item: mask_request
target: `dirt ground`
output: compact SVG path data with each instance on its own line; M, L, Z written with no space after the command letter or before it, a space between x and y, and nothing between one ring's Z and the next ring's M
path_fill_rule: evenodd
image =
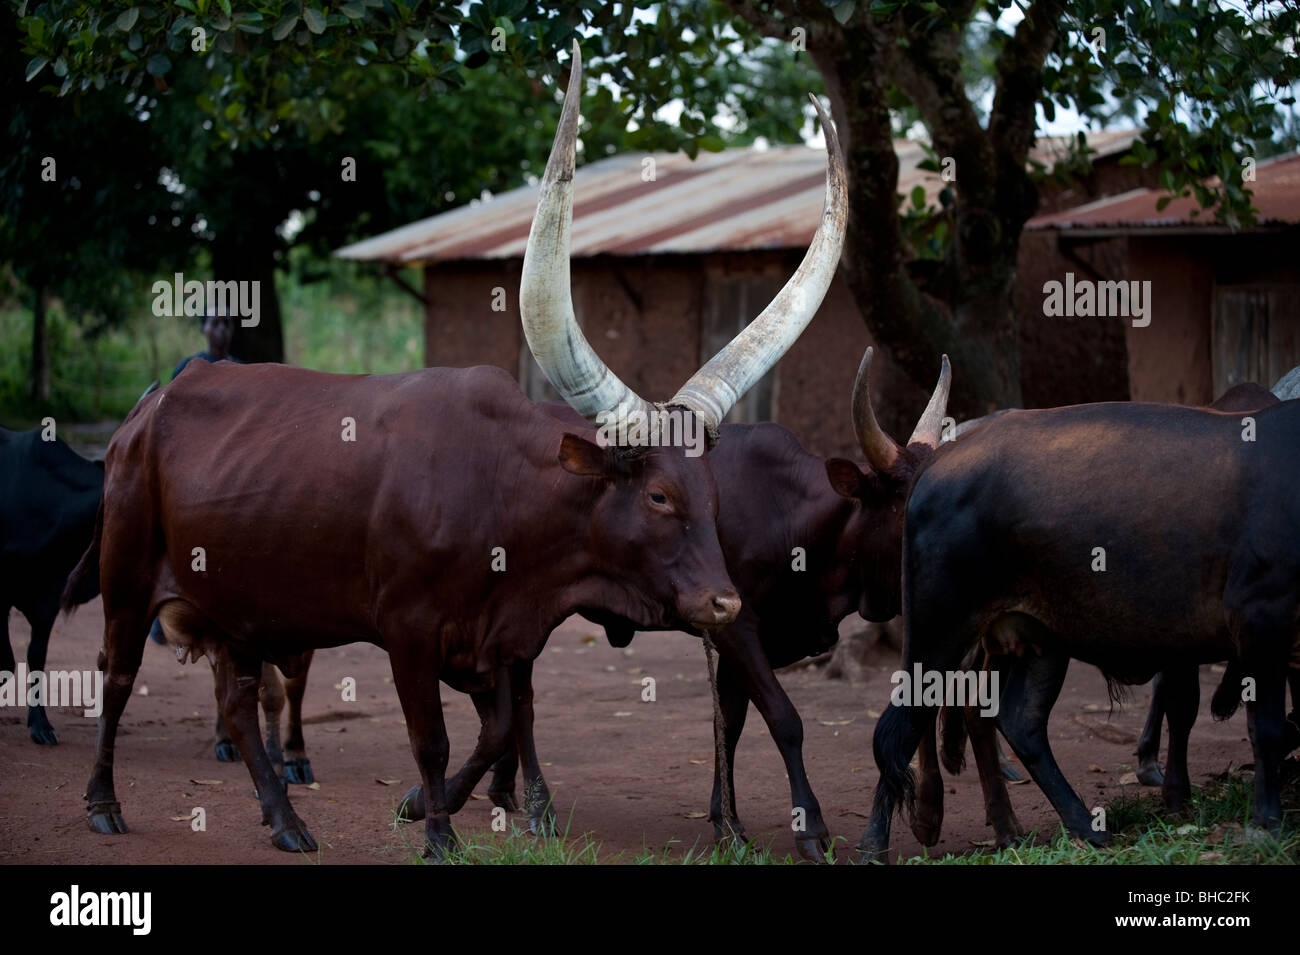
M309 860L272 849L243 764L217 762L213 755L214 686L207 662L181 666L170 649L150 644L122 723L116 754L117 792L132 833L114 838L89 832L82 797L92 762L96 722L69 708L50 711L60 745L39 748L28 738L24 709L0 709L0 863L235 863L306 864ZM707 847L712 829L704 818L712 775L711 699L702 645L685 634L640 634L627 650L610 648L595 627L576 617L554 634L536 667L536 739L559 815L573 833L590 832L601 844L601 860L628 861L644 847ZM385 653L368 645L354 645L317 653L304 706L307 746L319 788L292 787L290 797L322 847L317 860L327 864L412 862L421 831L391 824L398 799L418 779ZM805 762L832 834L855 844L866 822L876 775L869 744L877 713L887 704L893 663L882 659L856 686L811 667L783 674L783 682L805 721ZM1104 804L1122 791L1121 778L1135 768L1134 750L1150 689L1136 688L1132 701L1110 715L1104 682L1094 669L1075 663L1052 718L1051 733L1058 762L1088 805ZM777 751L752 706L737 758L737 806L751 836L782 854L793 850L788 782ZM1191 741L1193 784L1252 759L1243 715L1214 724L1207 705L1218 675L1203 667L1202 711ZM973 844L990 838L973 768L949 781L944 838L930 855L974 851ZM99 600L57 623L47 665L53 669L93 668L103 623ZM468 754L478 730L470 698L443 689L453 768ZM1035 785L1012 787L1019 818L1028 827L1053 833L1059 820ZM486 782L452 822L461 834L490 830ZM9 621L16 656L24 658L28 634L27 622L15 612ZM905 826L895 824L894 848L909 856L923 852ZM207 832L193 832L187 820L195 806L206 809ZM357 702L343 702L338 685L348 675L357 681ZM643 677L656 678L656 702L641 702Z

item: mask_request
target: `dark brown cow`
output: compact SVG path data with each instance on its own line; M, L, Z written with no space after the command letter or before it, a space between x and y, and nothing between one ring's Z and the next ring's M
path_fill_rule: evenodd
M852 404L856 431L869 458L882 465L880 471L839 458L825 459L806 452L792 432L776 424L724 425L711 461L720 492L718 531L730 575L743 599L742 609L735 622L711 634L719 653L717 687L725 726L727 765L730 774L750 702L759 710L785 762L795 809L804 826L794 832L797 851L806 859L824 861L830 838L802 760L803 721L773 671L835 645L839 622L856 611L868 620L883 621L898 615L901 598L900 568L903 506L915 467L938 445L952 375L945 356L935 391L904 450L891 460L881 455L868 399L872 353L867 348L854 385ZM719 840L731 832L744 839L744 828L736 815L734 779L728 778L731 801L724 815L720 769L716 762L709 816ZM489 794L498 805L513 806L515 759L511 753L495 768ZM632 622L593 616L616 646L626 645L639 627ZM423 816L423 798L417 786L404 800L403 811L412 820ZM572 427L582 427L572 411L561 404L545 407ZM535 752L523 751L526 794L538 762ZM531 827L536 830L546 807L526 798Z
M205 365L188 371L134 411L109 445L101 529L83 565L98 557L105 610L105 701L93 771L87 791L89 826L100 833L126 832L112 779L114 736L140 662L148 620L157 613L170 641L215 657L225 685L225 720L254 780L275 846L310 851L316 843L289 804L257 735L256 698L262 660L277 664L308 650L364 640L386 649L430 808L425 844L438 857L454 839L449 819L510 741L512 708L549 633L573 612L616 615L645 628L715 628L732 622L741 607L716 538L718 491L706 457L691 457L681 445L600 446L572 432L526 399L511 376L497 368L435 369L390 376L341 376L272 365ZM663 406L650 405L620 382L589 347L573 315L568 284L568 254L581 73L575 44L573 70L524 259L519 308L531 351L556 388L590 422L634 411L661 427ZM667 404L687 425L713 431L735 401L783 354L818 308L838 265L846 214L843 167L833 130L828 123L827 206L804 263L771 305ZM486 717L476 747L461 771L446 779L448 744L440 700L440 681L469 694Z
M997 725L1074 836L1102 845L1108 838L1067 783L1052 756L1045 730L1071 657L1096 665L1117 683L1141 683L1163 670L1234 658L1257 685L1257 702L1251 704L1256 770L1254 821L1273 830L1281 824L1279 769L1284 742L1286 671L1300 648L1296 624L1300 595L1300 501L1293 491L1300 460L1300 403L1289 402L1254 413L1254 433L1245 432L1240 414L1142 403L1110 403L1007 413L936 453L918 478L908 503L904 549L905 667L943 673L968 667L982 646L1005 677ZM914 784L907 763L934 725L935 707L891 705L876 727L873 749L881 774L870 821L859 847L869 859L886 855L893 811L914 802ZM1105 572L1093 570L1099 546L1105 550Z

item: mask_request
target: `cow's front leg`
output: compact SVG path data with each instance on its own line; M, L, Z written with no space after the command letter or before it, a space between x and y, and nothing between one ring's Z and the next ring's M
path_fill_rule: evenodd
M262 742L258 722L258 701L263 665L260 659L223 646L217 657L216 666L225 722L255 785L262 810L262 825L271 825L271 841L276 848L286 851L316 851L317 845L306 826L293 810Z
M449 756L449 745L442 709L438 665L430 647L418 637L408 637L405 641L387 641L394 682L406 721L411 748L421 775L421 786L408 793L399 809L399 813L409 819L425 818L424 855L434 861L441 861L452 847L456 837L451 825L447 791L446 768Z
M464 764L447 783L447 810L453 814L463 807L473 790L488 770L509 748L511 737L511 682L508 668L501 667L495 675L495 685L490 689L474 692L471 696L480 719L480 732L474 750Z

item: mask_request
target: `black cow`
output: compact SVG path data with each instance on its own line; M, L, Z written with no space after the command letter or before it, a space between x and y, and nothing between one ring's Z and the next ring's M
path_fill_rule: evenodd
M16 607L27 619L32 631L26 662L30 671L44 671L49 639L67 579L92 538L104 478L102 464L84 459L51 433L48 441L43 430L17 432L0 428L0 600L4 617L3 641L0 645L0 670L13 675L16 663L8 632L9 610ZM57 744L57 737L42 706L29 706L27 724L33 741L44 746ZM89 575L72 596L76 603L88 602L98 594L98 575Z
M1055 764L1046 733L1047 719L1072 657L1097 665L1113 682L1143 683L1161 671L1231 658L1255 681L1258 699L1250 704L1256 765L1254 821L1273 830L1281 825L1280 766L1285 738L1286 674L1298 644L1297 609L1300 605L1300 499L1294 491L1300 464L1300 403L1288 402L1255 413L1253 428L1244 428L1240 414L1155 404L1111 403L1008 413L934 454L917 480L908 503L904 547L905 669L945 672L968 667L981 647L1006 676L996 724L1074 835L1100 845L1108 840ZM891 705L876 727L873 748L880 775L872 815L859 847L869 859L886 854L893 811L914 801L914 783L907 765L922 739L933 732L935 707Z

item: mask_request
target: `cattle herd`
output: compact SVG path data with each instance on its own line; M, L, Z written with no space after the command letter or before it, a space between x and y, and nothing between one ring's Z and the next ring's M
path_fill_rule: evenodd
M1102 845L1108 840L1053 759L1046 724L1072 658L1097 666L1113 686L1156 681L1139 770L1176 809L1190 797L1187 744L1199 703L1198 665L1227 662L1212 710L1222 718L1246 701L1255 762L1253 823L1274 832L1281 826L1280 765L1300 736L1286 709L1287 685L1300 692L1300 401L1242 385L1208 408L1121 402L999 413L950 431L944 418L952 371L945 356L932 397L905 444L882 431L872 410L870 348L851 387L851 423L867 464L814 456L783 426L722 424L730 408L789 348L816 312L838 268L848 208L841 148L824 113L828 166L824 215L801 266L769 306L665 403L640 398L597 357L573 316L568 268L581 66L575 45L572 73L525 253L519 307L528 346L564 402L534 405L503 370L437 368L390 376L340 376L277 365L196 364L168 386L145 394L112 438L102 469L35 433L0 432L4 601L31 621L30 670L41 670L54 617L102 593L105 627L98 663L105 684L93 768L85 795L89 828L104 835L128 832L112 777L116 735L155 617L180 658L211 660L218 703L218 755L246 762L276 848L310 852L317 844L290 804L284 782L310 782L300 705L313 650L364 640L387 650L421 783L402 800L405 817L425 820L425 852L440 858L454 842L450 819L489 770L492 802L525 811L535 832L555 821L533 736L532 666L554 628L575 613L603 627L611 645L625 646L637 631L686 630L716 645L720 744L709 814L718 837L742 837L730 767L752 701L780 751L804 825L794 836L800 856L823 860L831 840L802 761L803 722L773 671L830 648L845 617L905 618L902 672L998 675L995 713L966 700L893 701L874 729L875 800L858 848L863 860L888 860L892 816L901 810L923 845L939 840L944 792L938 765L959 772L969 739L999 845L1022 835L1008 796L996 737L1001 734L1075 837ZM471 756L450 776L441 685L470 694L482 725ZM686 417L708 437L702 456L673 440L668 422ZM597 430L613 416L640 424L636 439L610 445ZM27 725L36 744L57 742L43 709L31 707ZM1165 720L1170 740L1163 778L1156 756ZM288 696L290 732L281 746L278 716ZM0 670L15 671L6 623ZM354 420L356 441L340 442L341 419ZM266 741L259 730L258 699L266 709Z

